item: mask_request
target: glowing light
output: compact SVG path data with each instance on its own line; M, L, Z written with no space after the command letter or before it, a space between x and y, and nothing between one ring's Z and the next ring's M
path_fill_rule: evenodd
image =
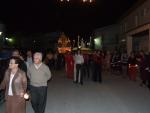
M9 38L8 40L9 42L13 42L13 39Z
M24 95L24 99L27 99L25 100L29 99L29 94L25 93Z
M90 3L94 2L92 1L94 0L89 0Z
M87 45L90 46L90 42L88 42Z
M120 41L124 42L127 40L123 39Z
M100 40L97 38L95 39L94 40L95 44L100 44Z
M95 49L100 49L102 46L102 38L100 37L98 37L94 39Z
M95 1L96 0L80 0L84 3L86 2L91 3ZM58 0L61 2L70 2L70 0Z
M6 37L5 39L8 40L10 39Z
M87 2L87 0L83 0L83 2Z
M67 51L71 51L71 46L70 39L63 33L62 33L59 38L58 41L58 49L59 53L66 53Z
M135 68L136 67L137 69L138 65L137 64L133 65L129 64L129 68Z
M2 32L0 32L0 35L2 35Z
M4 39L10 42L13 42L13 39L11 38L7 38L7 37Z

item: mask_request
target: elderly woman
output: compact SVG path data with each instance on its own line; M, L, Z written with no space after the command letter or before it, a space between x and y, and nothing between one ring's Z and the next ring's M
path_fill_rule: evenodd
M5 89L5 96L6 104L5 102L6 108L5 113L26 113L26 109L24 95L26 91L27 85L27 81L26 76L24 71L20 70L18 66L19 66L19 58L15 57L12 57L10 60L9 64L9 68L6 70L5 74L4 79L0 85L0 89Z

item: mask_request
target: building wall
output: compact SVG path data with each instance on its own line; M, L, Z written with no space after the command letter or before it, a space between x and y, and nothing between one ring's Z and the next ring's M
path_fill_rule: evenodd
M118 44L118 37L119 29L119 25L111 25L109 26L108 26L101 28L95 30L94 32L94 36L95 38L98 37L102 37L102 49L108 50L112 51L112 50L116 49L116 48Z
M122 19L120 22L120 33L122 34L127 32L131 30L136 28L137 27L145 24L150 23L150 0L144 0L146 1L132 11L127 14L128 15L123 18Z
M132 46L133 44L133 50L136 51L140 50L147 51L148 51L148 41L147 41L149 37L146 33L145 35L139 36L135 36L134 35L133 40L132 44L133 42Z
M130 9L128 11L124 17L122 17L119 23L120 29L119 37L120 43L122 40L126 40L125 41L124 45L126 45L126 48L129 55L132 50L141 51L139 50L149 51L150 53L150 0L138 0L136 4ZM121 43L120 44L121 46Z

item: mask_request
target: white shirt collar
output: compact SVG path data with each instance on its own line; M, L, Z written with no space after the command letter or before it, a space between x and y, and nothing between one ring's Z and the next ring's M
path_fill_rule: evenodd
M34 64L35 68L38 69L39 69L42 64L41 62L40 64L36 65L38 64Z

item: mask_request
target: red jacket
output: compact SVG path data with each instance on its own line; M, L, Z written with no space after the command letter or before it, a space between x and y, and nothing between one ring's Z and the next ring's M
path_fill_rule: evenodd
M95 63L98 64L102 64L102 56L97 54L93 54L93 58L92 58Z

